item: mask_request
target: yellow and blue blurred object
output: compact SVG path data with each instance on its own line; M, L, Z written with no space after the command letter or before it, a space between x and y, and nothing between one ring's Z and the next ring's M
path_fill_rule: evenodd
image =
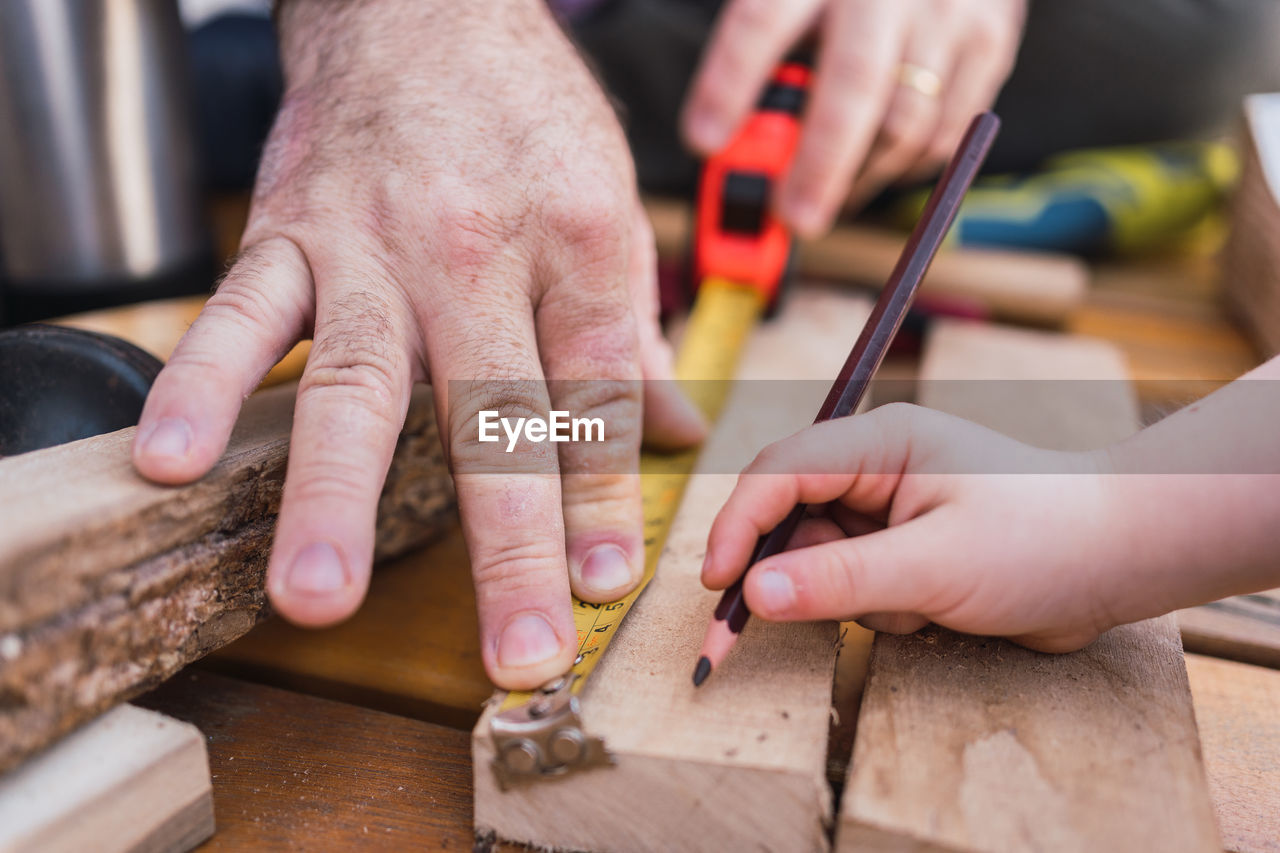
M1039 171L1025 175L985 175L970 192L953 229L954 240L961 245L1059 251L1083 255L1122 254L1149 250L1175 243L1218 214L1239 173L1238 155L1228 144L1217 142L1173 142L1147 145L1079 150L1053 156ZM918 216L927 194L911 192L890 207L890 218L898 225L909 226Z

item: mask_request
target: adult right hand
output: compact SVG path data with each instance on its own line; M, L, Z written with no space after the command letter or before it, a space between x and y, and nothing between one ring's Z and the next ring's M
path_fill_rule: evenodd
M641 379L670 376L670 358L657 327L652 237L641 214L625 139L606 99L540 1L367 0L357 4L287 0L278 7L286 95L265 150L239 258L156 380L140 422L134 457L139 472L156 481L178 483L201 477L222 454L243 399L296 340L313 334L315 343L299 386L286 481L268 573L268 591L275 609L295 623L321 627L346 618L359 606L369 581L376 505L414 382L430 378L451 463L475 578L484 662L493 682L508 688L533 688L569 668L576 650L569 588L588 601L612 600L634 587L643 565L639 479L634 473L641 437ZM544 417L551 407L607 421L607 445L571 445L543 474L475 473L476 407ZM698 440L702 421L665 383L647 383L656 393L645 401L651 438L670 445ZM448 405L451 379L485 381L470 407ZM542 380L591 379L557 397Z

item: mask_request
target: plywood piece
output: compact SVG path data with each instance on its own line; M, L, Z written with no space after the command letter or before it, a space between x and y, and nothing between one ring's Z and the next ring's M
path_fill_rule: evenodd
M1223 276L1228 304L1253 335L1260 349L1269 356L1280 352L1280 271L1280 183L1280 92L1249 96L1244 103L1244 159L1241 177L1234 201L1230 236L1223 254Z
M1045 324L1060 324L1086 299L1090 277L1088 266L1073 256L1039 252L947 247L937 256L922 284L921 297L940 299L989 312L996 316ZM878 288L886 283L906 242L907 234L864 225L843 223L821 238L798 245L797 262L800 274L814 278L854 282ZM675 258L687 251L691 216L689 205L680 202L650 198L645 201L661 254Z
M835 292L799 289L780 317L759 330L749 344L738 376L759 379L815 379L787 384L787 403L760 409L760 383L739 383L691 481L653 582L636 604L582 694L585 726L605 739L618 764L504 792L498 788L491 768L490 707L473 732L477 832L548 847L593 850L824 850L831 803L824 773L836 632L834 624L780 625L752 622L732 656L701 689L693 689L690 672L718 596L703 589L698 580L709 524L737 479L717 462L753 452L810 421L869 312L866 301Z
M131 467L132 428L0 461L0 642L0 772L76 725L163 679L189 661L240 636L265 614L263 579L286 465L294 388L287 386L258 394L247 403L224 457L208 476L189 486L167 487L145 482ZM454 523L452 486L442 458L429 392L418 389L379 504L376 553L384 557L406 552Z
M218 827L203 852L252 850L472 850L471 787L466 732L207 673L185 671L137 701L199 727L207 737Z
M112 710L0 778L0 852L78 853L87 849L109 853L132 851L187 851L214 832L213 800L204 738L195 727L149 710L127 705Z
M968 636L934 627L910 636L876 635L837 836L840 850L1071 851L1205 851L1219 849L1179 637L1173 616L1113 629L1084 650L1067 655L1038 654L1003 640ZM1076 423L1040 416L1064 383L1005 383L1023 386L1025 407L976 408L969 382L933 382L933 378L1110 380L1102 386L1120 388L1125 375L1118 355L1095 342L989 327L943 324L932 330L922 369L922 403L974 419L1046 447L1077 446L1083 437L1104 443L1127 435L1137 427L1135 401L1103 392L1095 397L1083 433Z
M1188 653L1186 662L1209 782L1225 849L1242 853L1277 853L1280 849L1280 731L1280 672L1273 670Z
M1280 669L1280 589L1233 597L1177 612L1184 645L1188 651Z

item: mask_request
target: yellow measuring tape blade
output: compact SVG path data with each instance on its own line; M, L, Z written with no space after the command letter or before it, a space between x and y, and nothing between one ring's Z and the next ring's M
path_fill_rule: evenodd
M764 301L758 290L723 279L709 278L701 283L677 354L675 372L683 390L713 424L724 406L743 346L763 311ZM605 604L591 604L574 598L573 605L578 644L578 660L571 670L579 676L572 689L579 691L615 634L620 623L653 576L687 482L697 458L697 448L682 452L665 454L643 452L640 459L644 520L645 570L639 586L621 600ZM510 692L500 706L501 711L516 707L533 698L534 692Z

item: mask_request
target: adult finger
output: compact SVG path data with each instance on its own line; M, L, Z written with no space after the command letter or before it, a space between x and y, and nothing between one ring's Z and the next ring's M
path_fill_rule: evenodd
M732 0L722 12L707 44L698 70L695 74L681 118L682 132L688 145L699 154L710 155L727 145L755 103L764 85L778 63L811 23L823 5L823 0L794 0L787 2L772 0Z
M842 0L829 8L811 97L794 161L783 183L777 207L783 219L803 237L816 237L829 227L873 141L892 94L895 69L905 41L907 16L899 4L862 0Z
M352 286L368 274L352 261L332 260L317 269L317 314L314 341L298 390L285 485L268 572L268 589L274 608L292 622L308 626L323 626L340 621L356 611L367 588L373 552L376 506L408 404L411 382L411 316L386 289Z
M539 303L536 318L539 347L553 409L586 426L577 439L559 444L563 516L570 579L575 594L587 601L603 602L617 599L634 587L643 572L642 511L638 461L643 429L641 370L637 328L628 281L629 228L605 204L596 214L582 219L567 214L561 223L562 244L571 248L548 267L554 280Z
M916 163L929 145L941 119L942 109L940 98L945 78L950 75L955 56L955 43L949 20L920 20L913 27L896 72L893 93L874 145L851 190L848 205L854 208L862 206Z
M507 435L496 444L479 442L479 412L490 411L514 424L518 418L546 418L551 407L539 362L533 320L529 303L456 299L451 307L443 305L427 330L426 347L451 463L476 591L483 662L493 683L508 689L533 689L570 668L576 649L565 549L561 491L555 444L520 441L509 455ZM454 274L488 281L488 293L518 295L519 287L503 287L504 271L489 268L484 271L453 270Z
M661 329L658 287L657 258L652 226L642 205L637 200L633 224L631 252L629 256L628 279L636 319L641 372L644 380L644 444L659 449L678 449L697 444L707 435L708 426L701 412L681 390L674 377L674 354Z
M308 262L296 244L284 238L272 238L243 250L176 348L155 381L143 409L133 447L133 461L140 474L163 483L186 483L205 474L222 455L244 398L254 390L268 371L306 331L313 311L313 287Z
M991 107L1012 68L1011 58L1015 53L1015 46L1006 42L1010 38L1017 39L1017 29L1006 35L983 29L958 53L952 73L944 82L944 93L940 101L942 108L936 131L919 157L906 171L904 177L908 180L921 180L932 176L949 160L975 115Z

